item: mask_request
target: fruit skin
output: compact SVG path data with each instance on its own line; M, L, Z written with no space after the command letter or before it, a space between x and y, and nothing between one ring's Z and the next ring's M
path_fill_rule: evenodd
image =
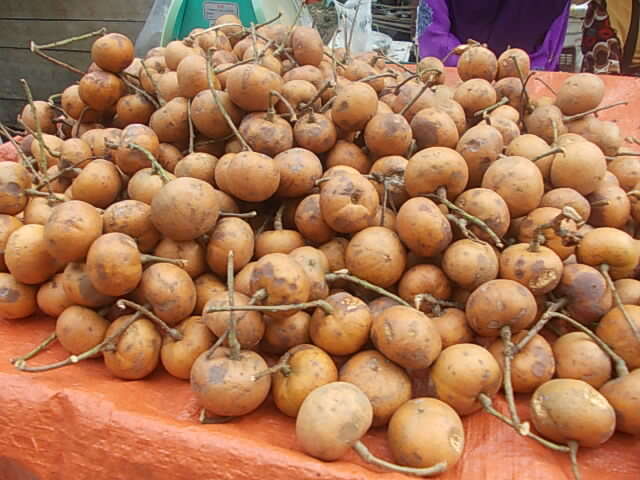
M616 429L621 432L636 436L640 435L640 369L636 369L625 376L611 380L600 388L600 393L607 399L614 409L616 414Z
M227 347L220 347L208 358L209 352L205 350L195 361L191 370L191 388L201 406L207 410L210 414L220 416L241 416L249 413L261 405L269 392L271 385L271 376L267 375L261 377L254 382L251 377L267 369L268 365L261 356L254 352L246 350L241 351L238 361L229 359L230 351Z
M132 63L134 56L134 46L131 40L124 35L117 33L110 33L95 40L91 49L91 56L93 61L103 70L114 73L119 73Z
M309 394L301 405L296 422L296 438L298 443L306 453L316 458L327 461L332 461L341 458L367 431L371 426L373 415L373 409L366 395L355 385L345 382L332 382L317 388Z
M435 398L415 398L402 405L392 416L389 425L387 436L394 459L400 464L418 468L430 467L442 461L447 461L447 469L451 469L459 460L464 449L465 442L462 422L455 410L445 403Z
M435 389L436 397L448 404L460 415L468 415L482 408L477 396L482 392L492 398L502 386L502 372L498 363L492 355L480 345L468 344L455 344L444 349L430 370L430 383Z
M582 380L568 379L552 379L537 388L531 397L530 403L533 425L542 436L565 445L570 440L577 441L580 446L591 447L596 447L607 441L614 434L615 424L615 412L604 396L591 386Z

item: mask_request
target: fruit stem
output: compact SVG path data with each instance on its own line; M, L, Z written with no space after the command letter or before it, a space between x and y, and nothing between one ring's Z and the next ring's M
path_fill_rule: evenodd
M615 157L626 156L640 156L640 152L618 152L613 155L614 159Z
M526 346L545 326L551 319L553 314L568 304L568 298L560 298L560 299L550 304L537 322L517 344L512 344L511 348L509 349L512 356L514 356L519 352L526 347Z
M552 442L536 434L532 433L529 429L529 423L526 422L522 424L523 435L537 441L544 446L552 450L567 453L570 451L569 447ZM507 424L515 428L513 422L507 417L495 409L493 406L491 398L486 393L479 393L478 399L485 411Z
M71 131L71 138L78 138L78 134L80 126L81 125L85 115L87 111L91 109L87 106L85 106L81 111L79 115L77 120L74 121L73 124ZM60 158L59 162L59 166L62 162L62 158Z
M434 84L443 73L443 71L439 69L435 68L431 68L429 69L424 69L419 71L418 77L422 80L422 76L426 74L434 74L429 76L429 77L424 83L430 86L430 87L434 85Z
M175 341L179 341L183 339L183 334L178 330L172 328L147 308L132 301L125 299L120 299L116 302L116 306L121 309L130 308L138 312L150 320L160 329L162 333L167 335Z
M513 352L513 347L511 327L508 325L504 325L500 331L500 336L503 343L503 353L504 367L503 384L505 396L512 421L514 429L521 435L526 435L527 426L523 427L519 417L515 403L514 392L512 382L512 362L514 358Z
M447 197L446 187L439 187L436 194L425 194L426 197L432 199L437 200L446 206L452 211L469 222L477 226L489 236L498 248L503 248L504 244L500 238L484 221L477 217L470 214L452 202Z
M417 476L425 477L437 475L443 472L447 469L447 463L443 461L431 467L423 468L416 468L397 465L374 456L366 446L359 439L352 447L365 462L396 472Z
M261 288L253 294L249 301L249 305L255 305L259 302L265 299L268 295L267 289Z
M417 143L415 139L412 139L412 140L409 146L406 154L406 158L411 158L413 155L417 150Z
M255 231L254 236L256 237L264 231L269 223L271 222L273 216L273 212L269 212L269 214L265 216L264 220L258 227Z
M573 220L578 226L584 222L582 218L574 208L569 206L564 206L560 214L559 214L550 222L541 224L534 229L528 251L531 252L538 252L540 244L545 243L547 239L543 232L547 229L553 229L554 233L565 241L566 240L573 244L577 244L581 238L578 233L562 228L562 221L566 219Z
M546 238L542 232L542 229L549 228L552 226L548 223L544 223L546 224L542 224L535 229L534 230L531 240L527 249L528 252L535 253L540 251L540 245L546 243Z
M611 104L594 108L578 114L563 117L563 122L569 122L580 119L591 114L618 106L629 104L627 101L620 101Z
M477 41L470 39L465 44L461 44L456 46L452 49L443 57L442 61L444 64L448 60L451 55L460 55L472 46L476 46L481 45Z
M42 52L43 50L67 45L74 42L83 40L97 36L103 36L106 32L106 28L103 27L99 30L78 36L72 37L47 44L39 45L32 41L30 43L30 48L31 52L49 61L74 73L81 75L86 73L64 62L49 56Z
M45 157L45 148L50 155L53 155L44 141L41 126L40 119L34 104L32 93L28 83L25 79L20 79L22 85L33 115L36 129L34 135L40 146L38 158L38 166L42 178L46 181L48 178L48 168L47 161ZM53 196L51 186L48 182L48 193Z
M10 360L11 364L15 364L19 362L25 362L30 359L37 355L52 343L57 340L57 335L55 331L54 331L44 340L36 347L33 350L22 356L14 358Z
M155 262L158 263L167 263L183 268L187 265L187 259L177 259L157 256L153 255L145 254L141 254L140 259L141 257L141 263L143 264Z
M144 60L142 62L141 60L141 65L145 73L153 87L154 91L154 92L157 96L158 102L163 107L166 103L164 99L160 97L158 85L155 79L152 75L147 66Z
M554 148L550 150L531 159L531 161L535 163L536 162L548 156L558 153L563 153L565 152L564 148L560 147L554 147Z
M559 134L558 130L558 126L556 121L555 119L551 119L553 144L557 144ZM523 124L524 126L524 121Z
M70 365L78 363L99 353L114 347L115 342L133 323L139 319L142 314L140 312L136 312L119 328L114 333L92 348L78 355L70 355L64 360L47 365L37 366L29 366L23 361L17 361L14 365L18 370L28 372L42 372L60 368Z
M243 60L220 69L213 69L214 76L228 71L236 67L254 62L254 58L258 60L262 58L267 53L269 48L273 45L274 41L270 40L256 55L256 57Z
M413 72L407 68L402 64L389 57L383 53L382 49L374 49L374 51L377 55L371 59L371 66L374 66L377 60L381 59L385 60L385 63L393 64L408 73L413 74Z
M236 417L230 416L211 416L207 415L206 409L202 408L199 416L199 420L201 424L220 424L227 423Z
M159 102L151 95L143 89L137 86L130 81L124 73L119 75L119 76L128 87L135 92L143 97L153 105L155 109L161 108ZM76 124L80 124L80 119L77 120Z
M309 107L308 110L307 123L316 123L317 121L313 107Z
M524 112L526 111L530 101L526 86L528 79L529 78L525 79L522 71L516 57L517 56L509 56L513 62L522 86L522 89L520 99L520 119L524 119Z
M234 311L235 285L234 284L235 279L234 272L234 251L231 249L228 253L227 264L227 283L229 311L228 341L230 348L230 360L239 360L241 347L237 337L237 320Z
M220 217L225 217L246 218L254 218L258 215L256 211L252 211L241 213L224 211L220 211L219 214Z
M241 32L238 32L246 35L246 28L242 27L242 25L234 23L223 23L225 24L215 25L207 28L199 32L190 34L185 40L192 43L197 37L209 32L218 30L223 28L230 27L237 27L241 29Z
M323 309L328 314L333 314L333 307L327 302L323 300L316 300L312 301L295 304L277 305L259 305L219 306L211 307L204 312L205 313L220 312L251 311L278 312L292 310L303 310L317 307Z
M358 14L363 0L359 0L356 6L353 17L350 30L348 37L345 33L345 50L344 63L349 65L351 58L351 45L356 24L358 23L358 18L357 20Z
M325 51L324 53L322 54L326 56L331 60L335 68L335 64L336 64L342 68L346 67L344 66L346 65L342 62L336 59L336 57L331 53ZM332 47L332 53L336 49Z
M31 161L29 160L24 152L10 133L5 125L0 121L0 131L10 142L13 146L16 151L16 153L20 158L22 163L25 167L29 169L35 180L41 181L40 177L38 173L35 169Z
M258 55L257 45L256 30L254 22L250 22L250 31L252 42L253 52L255 56L255 58L254 63L257 64L259 60Z
M385 72L383 73L370 75L360 79L359 81L362 82L366 82L364 83L371 81L381 78L397 78L397 73L393 72Z
M400 110L399 114L403 116L413 105L425 91L429 88L430 88L430 84L429 83L425 83L420 89L418 93Z
M319 109L319 113L324 113L330 109L335 101L336 97L337 96L333 96Z
M61 99L61 97L64 95L61 93L56 93L51 95L50 95L47 100L47 104L48 103L52 106L57 106L55 102L56 100Z
M264 370L252 376L251 379L254 382L263 377L274 373L281 372L284 376L288 376L291 372L291 368L289 364L289 360L292 354L288 350L279 360L276 364L271 367Z
M545 81L542 79L538 77L537 76L535 80L539 82L543 85L555 96L557 96L557 92Z
M456 308L464 311L464 305L457 302L450 301L438 298L428 293L423 293L415 295L414 300L415 309L420 310L421 308L422 301L426 301L433 305L437 305L441 307Z
M578 442L574 440L570 440L568 443L572 471L575 480L581 480L581 475L578 464L577 459L577 454L579 446Z
M46 198L52 202L64 202L67 200L58 194L52 193L43 192L30 188L24 190L24 193L29 196L38 197L42 197Z
M199 147L214 144L225 142L235 136L234 134L233 134L228 135L228 136L215 139L211 139L203 140L196 142L195 143L195 148ZM184 154L183 155L189 152L186 150L180 153Z
M283 230L283 214L285 206L284 202L277 210L274 217L274 230L278 231Z
M601 207L610 205L610 201L606 199L601 199L596 201L590 202L591 207Z
M243 150L248 151L252 151L251 147L247 143L236 127L225 108L222 104L214 87L212 79L212 70L211 66L212 48L207 51L207 77L209 90L211 91L214 101L218 109L219 109L228 125L241 143Z
M279 92L275 90L271 90L269 93L270 97L270 108L269 112L270 114L273 110L274 103L272 98L276 97L283 103L289 112L290 116L289 121L292 122L297 122L297 116L295 110L288 100Z
M629 315L624 305L612 279L609 273L610 266L604 263L599 266L599 270L605 279L607 284L613 295L614 301L616 305L620 310L624 317L636 340L636 341L640 342L640 332L634 322Z
M632 197L637 199L640 198L640 190L632 190L628 192L627 191L627 196Z
M362 174L366 178L372 180L378 183L382 183L387 182L392 186L403 187L404 183L402 172L393 171L385 175L375 172L367 174Z
M191 101L187 99L187 115L189 134L189 142L188 153L190 154L194 153L195 146L194 145L195 139L194 128L192 118L191 105Z
M483 116L487 114L501 106L506 104L510 102L508 97L502 97L501 99L492 105L478 111L473 114L474 117Z
M300 111L304 111L308 108L312 108L316 101L321 98L321 97L327 89L335 86L334 83L329 80L328 79L325 83L308 102L304 103L299 106Z
M315 186L318 186L322 184L327 182L333 178L334 178L333 176L329 176L327 177L322 177L316 180L314 183Z
M588 335L611 359L614 363L618 377L622 377L628 374L629 372L628 368L624 359L617 354L614 350L592 331L587 327L569 316L558 312L553 312L549 315L554 318L558 318L564 320L582 332Z
M290 38L301 16L303 10L305 6L305 2L301 2L298 9L297 9L295 17L288 30L286 36L281 44L274 54L276 56L283 52L289 43ZM296 65L298 63L292 59ZM284 53L291 58L286 52Z
M170 181L168 173L150 151L144 147L135 143L129 143L125 146L127 148L139 151L143 153L147 158L151 165L152 170L152 174L159 175L164 185Z
M408 76L395 86L394 93L394 95L398 95L399 92L402 86L403 86L410 81L414 79L418 78L419 75L416 73L412 73L412 74Z
M413 308L412 305L400 297L379 286L373 284L365 280L347 273L349 271L345 269L343 270L339 270L331 273L325 274L325 280L328 282L339 280L345 280L360 286L392 299L402 305Z
M468 228L468 223L466 219L458 217L452 214L445 214L446 218L451 222L457 226L465 237L466 238L476 242L483 243L487 243L480 239L477 235Z
M387 177L385 176L382 183L383 183L383 199L380 218L380 222L379 224L380 226L384 226L386 207L388 203L388 184Z
M229 330L227 328L225 331L216 341L209 349L207 353L207 359L211 359L211 358L213 354L225 341L227 339Z

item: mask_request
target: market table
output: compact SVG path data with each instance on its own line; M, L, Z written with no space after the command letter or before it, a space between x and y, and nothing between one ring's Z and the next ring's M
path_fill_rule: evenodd
M124 381L112 378L99 360L91 360L64 369L36 374L22 373L12 367L10 359L30 350L54 329L54 319L36 316L28 319L14 321L0 320L0 468L0 480L32 480L173 479L276 479L371 480L380 478L395 480L413 478L368 466L352 451L340 461L328 463L316 460L303 453L295 440L295 421L277 412L270 400L252 414L222 425L200 425L197 420L199 409L187 382L173 378L161 368L143 381ZM567 455L547 450L535 442L525 438L486 413L479 412L464 418L466 448L460 462L439 479L541 480L572 478ZM578 457L584 480L640 480L640 440L624 434L616 434L601 448L580 450ZM604 103L627 99L631 105L603 112L601 118L618 121L626 135L638 135L640 124L640 78L603 77L608 86ZM383 429L373 429L363 441L375 454L391 460ZM37 364L63 359L65 354L58 345L53 345L34 360ZM541 72L539 76L556 88L567 75ZM518 396L518 408L522 419L528 419L528 396ZM495 401L496 408L506 413L505 401L499 395ZM544 89L539 82L530 81L531 92L538 93ZM456 77L450 72L448 83L455 83ZM0 147L0 160L9 147Z

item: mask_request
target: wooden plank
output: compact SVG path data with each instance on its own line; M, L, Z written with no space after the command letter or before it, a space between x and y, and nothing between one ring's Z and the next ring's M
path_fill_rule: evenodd
M39 44L46 44L98 30L104 26L108 32L117 32L126 35L134 42L145 22L139 22L103 21L99 20L77 21L55 20L51 21L39 20L14 20L0 19L0 47L28 48L32 40ZM88 39L60 47L64 50L81 51L89 51L94 39Z
M20 113L24 106L26 102L21 99L0 99L0 121L6 125L11 126L18 126L16 120L18 113Z
M79 76L36 56L28 50L22 49L0 48L0 56L3 60L4 67L0 76L0 98L24 98L22 87L20 79L25 78L29 83L35 99L46 99L51 94L60 92L69 85L79 80ZM81 69L86 69L90 63L90 58L87 53L77 52L55 52L55 57Z
M0 18L38 18L61 19L118 19L144 21L149 12L154 0L62 0L1 0Z

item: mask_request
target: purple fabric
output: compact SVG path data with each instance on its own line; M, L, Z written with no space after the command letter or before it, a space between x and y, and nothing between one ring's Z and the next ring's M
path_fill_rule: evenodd
M535 2L531 0L421 0L418 22L418 39L421 57L432 56L443 58L453 48L471 38L485 44L498 55L509 46L525 49L531 57L532 69L541 70L553 70L557 69L568 22L570 4L569 0L547 0ZM445 62L449 66L456 66L458 57L453 55Z

